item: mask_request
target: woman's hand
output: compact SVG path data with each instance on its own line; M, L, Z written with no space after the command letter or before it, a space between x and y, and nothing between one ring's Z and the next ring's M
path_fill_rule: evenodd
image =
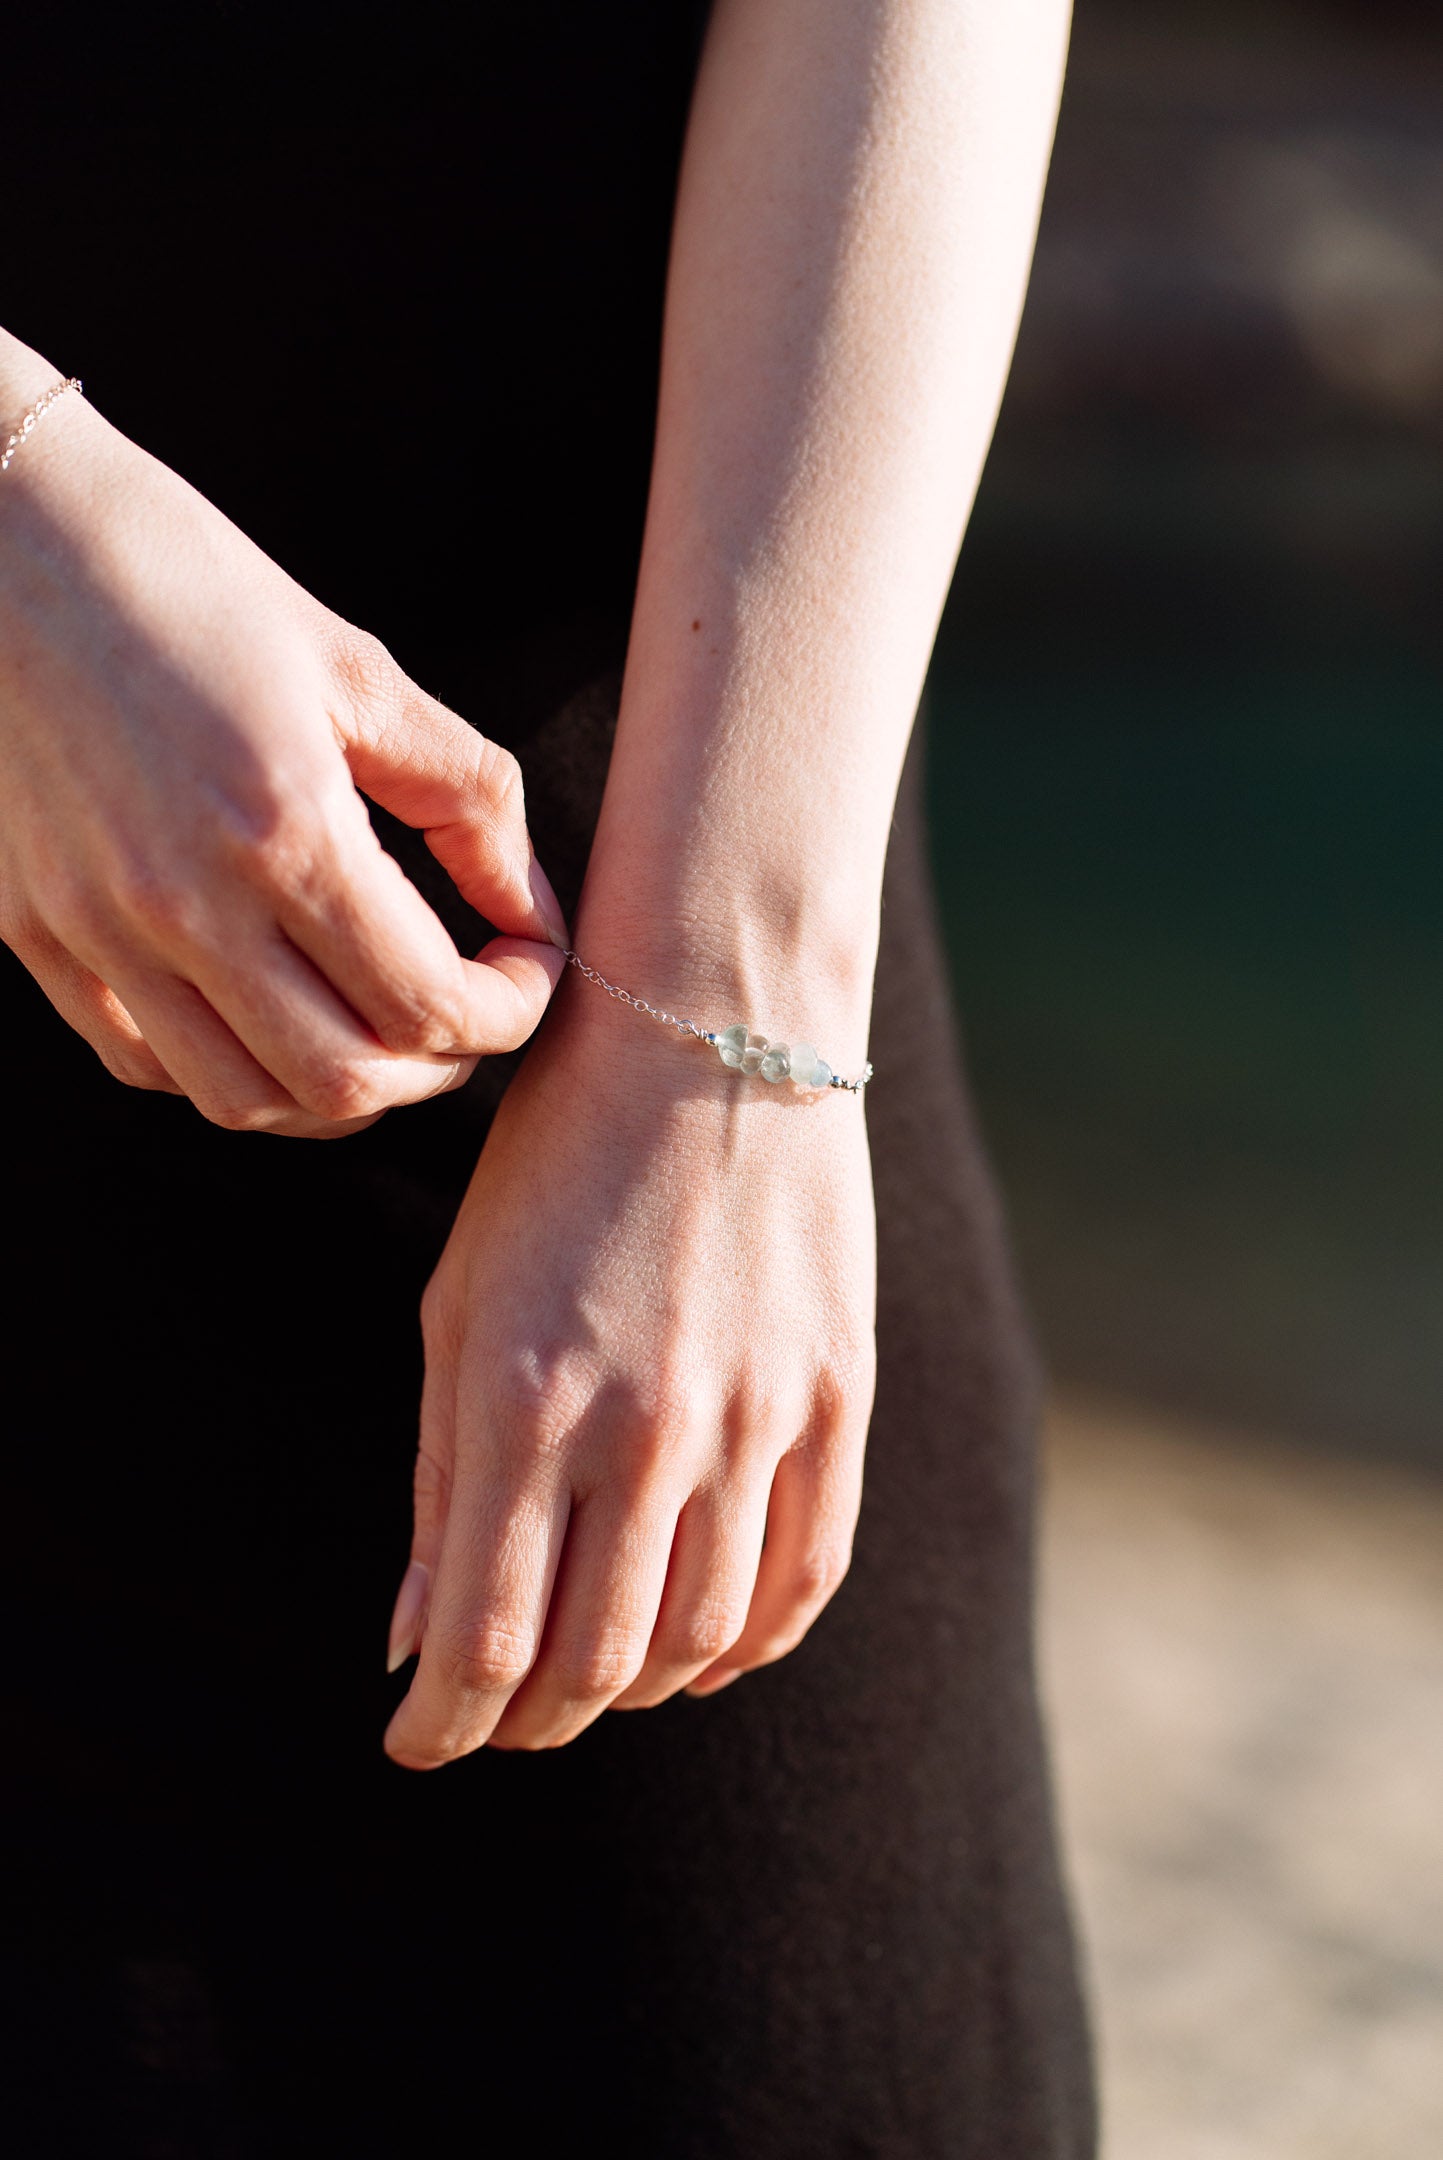
M836 1588L848 1565L873 1388L874 1232L869 1160L860 1102L728 1074L710 1047L666 1034L577 980L559 1002L502 1105L423 1308L427 1365L416 1481L413 1552L392 1623L392 1670L420 1643L419 1667L386 1735L387 1752L406 1767L429 1768L483 1745L551 1747L572 1739L604 1709L653 1706L683 1687L705 1693L793 1648Z
M831 1060L860 1062L875 963L883 864L902 755L1015 332L1065 48L1066 0L715 0L691 108L670 255L656 450L620 715L579 912L578 949L667 1008L725 1021L795 1015ZM841 1576L851 1538L871 1393L874 1248L868 1154L859 1102L736 1078L702 1045L673 1038L577 981L561 1001L503 1104L426 1305L428 1358L413 1565L399 1598L391 1649L403 1656L423 1629L418 1670L386 1738L397 1761L426 1767L483 1743L555 1745L613 1702L639 1706L774 1657L795 1642Z
M548 885L532 863L516 762L411 683L382 646L314 602L202 497L73 395L58 402L0 482L0 934L118 1079L184 1094L220 1125L295 1134L341 1134L465 1079L478 1053L515 1048L533 1031L564 963L550 938L565 931ZM375 837L359 790L418 828L470 903L503 933L473 962L461 958L441 924Z

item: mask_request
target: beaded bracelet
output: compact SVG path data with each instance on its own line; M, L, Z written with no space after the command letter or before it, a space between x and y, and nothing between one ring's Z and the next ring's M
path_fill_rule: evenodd
M78 378L69 378L52 385L26 412L9 435L0 451L0 474L7 470L18 450L30 436L39 422L58 399L68 391L82 392L83 385Z
M725 1066L749 1076L758 1074L770 1083L788 1080L801 1089L838 1089L859 1095L872 1076L873 1066L867 1062L858 1076L848 1079L836 1074L811 1045L770 1042L743 1022L734 1023L720 1031L710 1030L654 1006L603 977L571 948L563 948L566 960L611 997L656 1020L716 1048Z

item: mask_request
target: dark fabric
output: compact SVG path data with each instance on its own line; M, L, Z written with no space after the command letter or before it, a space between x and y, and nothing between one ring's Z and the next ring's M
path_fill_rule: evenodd
M961 1090L911 773L889 863L871 1096L881 1244L880 1383L854 1571L799 1652L710 1702L606 1719L572 1748L539 1756L484 1754L425 1779L391 1767L379 1739L401 1684L380 1671L389 1606L405 1560L420 1362L416 1306L513 1060L485 1065L467 1090L325 1147L220 1133L179 1102L117 1087L3 956L8 1239L6 1605L12 1858L2 1951L8 2126L25 2151L171 2158L377 2150L382 2142L705 2160L1083 2160L1092 2150L1091 2074L1057 1869L1031 1668L1032 1366L992 1189ZM135 8L81 22L65 100L56 46L9 107L0 174L12 203L44 175L47 246L14 251L15 329L95 382L101 406L207 489L325 599L386 637L421 680L522 753L538 850L568 902L579 884L608 754L645 475L666 218L698 11L545 5L496 31L485 67L462 76L464 9ZM464 941L478 935L423 853L388 825L385 835Z
M414 0L73 0L63 35L37 51L0 127L0 197L22 242L7 250L0 321L84 386L106 417L184 474L317 597L386 640L426 686L450 697L449 661L594 606L626 614L634 578L648 475L672 189L704 9L701 0L532 0L506 10Z
M835 1603L794 1656L709 1702L608 1719L570 1749L537 1757L485 1754L426 1779L396 1771L378 1748L396 1683L379 1669L390 1600L403 1565L419 1368L415 1310L504 1073L330 1147L235 1137L207 1127L183 1104L117 1088L12 965L5 995L12 1059L12 1439L21 1494L10 1512L11 1737L18 1742L21 1915L6 1932L22 2087L47 2125L47 2149L169 2154L362 2150L382 2134L471 2134L518 2107L544 2152L616 2138L622 2152L701 2160L1077 2160L1091 2150L1088 2065L1054 1853L1030 1662L1033 1375L990 1185L959 1086L910 790L889 864L875 1036L882 1066L866 1107L876 1158L881 1250L880 1381L855 1565ZM612 695L604 683L578 695L523 748L540 850L574 887L606 758ZM886 1043L908 1045L906 1070L888 1069Z

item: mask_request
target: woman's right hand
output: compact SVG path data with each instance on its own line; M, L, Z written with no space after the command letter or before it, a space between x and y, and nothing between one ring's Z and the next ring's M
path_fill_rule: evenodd
M50 410L0 479L0 934L118 1079L186 1094L208 1119L232 1128L324 1136L357 1130L389 1108L460 1084L480 1053L514 1049L532 1033L563 967L561 912L531 853L516 761L411 683L381 644L317 604L203 497L71 393ZM421 830L463 896L502 933L470 962L374 835L362 794ZM26 406L54 375L5 369Z

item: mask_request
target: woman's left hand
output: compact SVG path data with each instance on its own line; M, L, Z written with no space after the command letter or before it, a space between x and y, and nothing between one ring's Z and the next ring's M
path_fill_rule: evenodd
M567 985L499 1112L422 1310L427 1357L411 1560L392 1623L392 1670L420 1643L419 1666L386 1734L387 1753L406 1767L431 1768L485 1744L537 1748L569 1742L605 1709L651 1707L683 1688L705 1693L793 1648L836 1589L848 1566L873 1389L874 1227L869 1157L860 1101L728 1073L712 1048L664 1032L578 982Z

